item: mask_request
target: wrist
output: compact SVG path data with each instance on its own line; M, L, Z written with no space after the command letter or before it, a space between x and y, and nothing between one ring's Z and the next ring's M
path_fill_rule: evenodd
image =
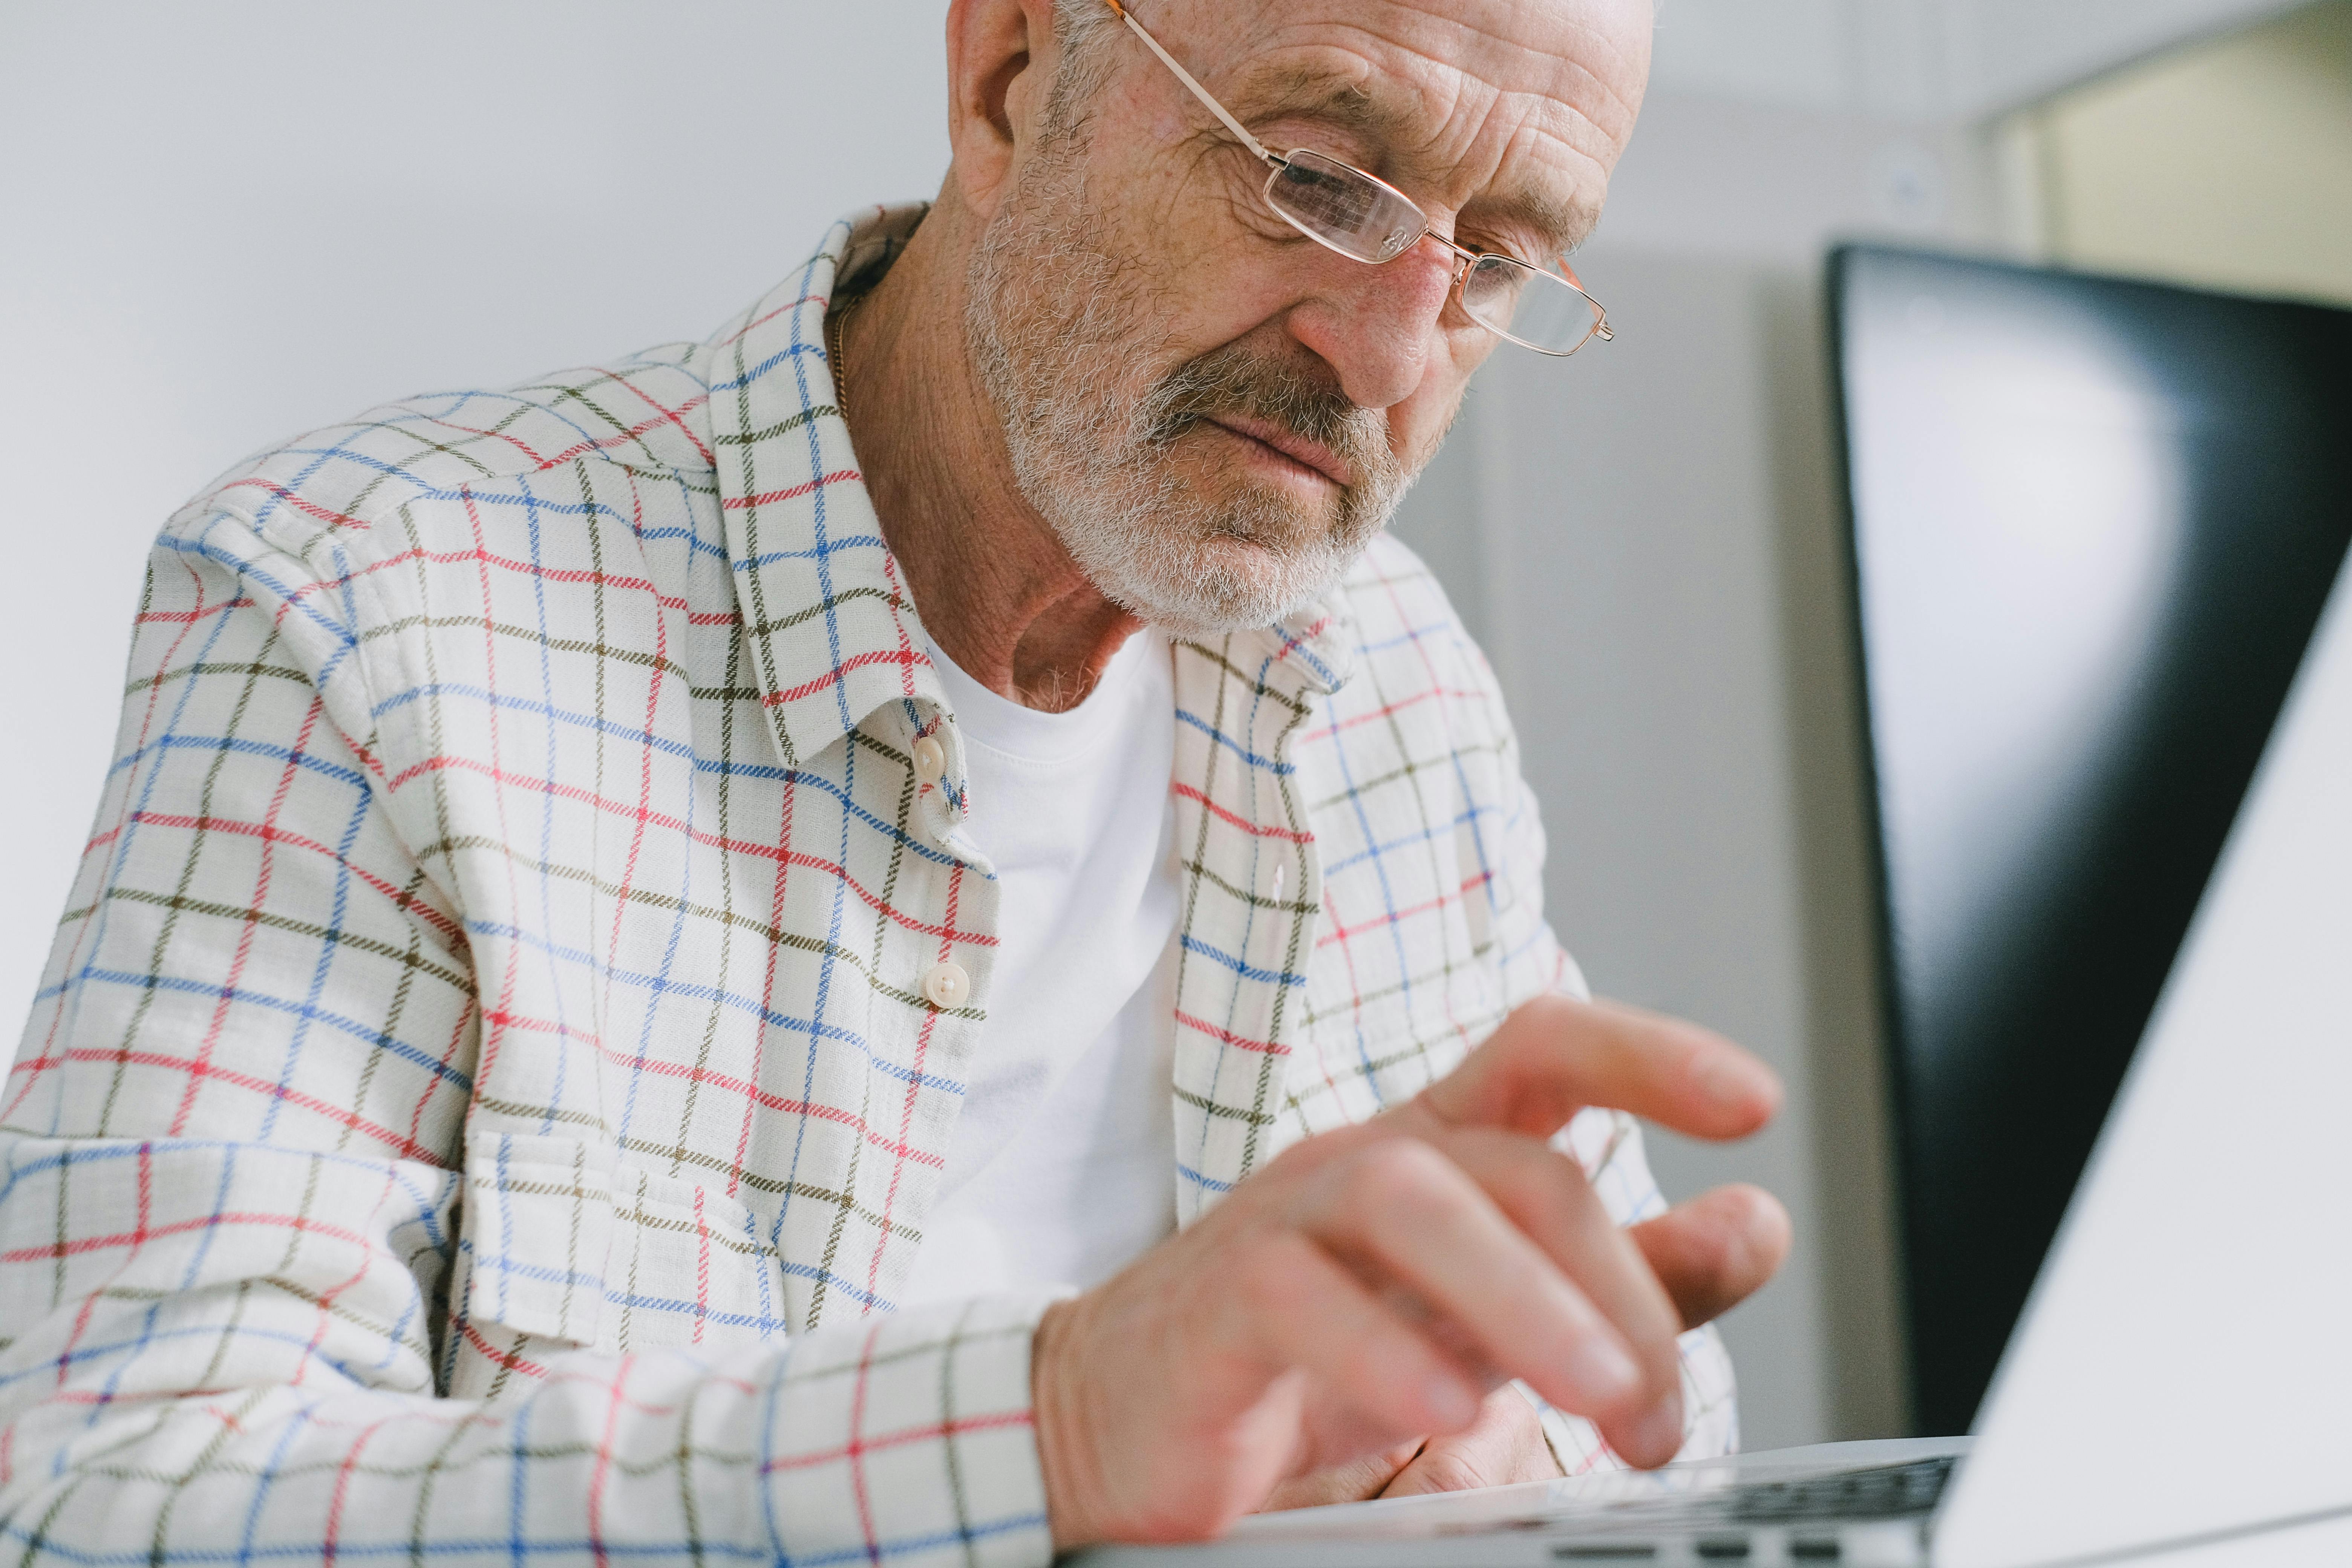
M1077 1378L1070 1374L1076 1337L1077 1300L1061 1300L1048 1308L1032 1336L1031 1379L1034 1429L1053 1543L1057 1552L1106 1539L1098 1519L1102 1479Z

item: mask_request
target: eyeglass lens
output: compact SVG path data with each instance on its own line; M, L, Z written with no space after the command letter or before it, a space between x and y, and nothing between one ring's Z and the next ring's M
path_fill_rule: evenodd
M1427 219L1415 205L1397 192L1368 179L1352 167L1304 149L1292 152L1270 181L1265 194L1279 214L1330 246L1357 259L1375 264L1393 258L1425 231Z
M1572 353L1596 333L1601 323L1601 309L1584 294L1554 274L1501 257L1485 256L1471 267L1462 284L1463 309L1476 321L1522 343L1556 355Z
M1353 167L1307 149L1292 150L1268 180L1264 195L1276 214L1308 236L1350 258L1373 265L1391 260L1427 232L1426 216L1410 199ZM1486 256L1472 265L1462 282L1463 309L1481 324L1526 345L1553 354L1570 354L1593 335L1601 319L1597 306L1563 279L1504 257Z

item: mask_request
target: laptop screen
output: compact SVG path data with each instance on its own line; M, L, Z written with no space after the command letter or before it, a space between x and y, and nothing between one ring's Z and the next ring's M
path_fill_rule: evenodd
M2273 1535L2263 1563L2344 1562L2352 1541L2352 1346L2341 1307L2352 1295L2352 568L2343 571L1987 1400L1980 1436L1936 1526L1935 1562L1948 1568L2091 1562L2157 1543L2219 1542L2302 1523L2293 1538Z
M2352 533L2352 312L1885 249L1854 247L1833 258L1832 293L1883 886L1882 910L1916 1430L1968 1429L2207 880Z

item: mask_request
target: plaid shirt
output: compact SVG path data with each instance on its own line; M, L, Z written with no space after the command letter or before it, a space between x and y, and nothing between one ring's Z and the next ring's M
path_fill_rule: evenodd
M0 1112L0 1535L29 1563L371 1561L1042 1564L1051 1552L1028 1404L1034 1296L890 1310L917 1247L988 1011L999 892L964 824L964 754L832 399L821 322L836 281L887 264L921 212L906 207L837 226L800 273L714 337L506 391L421 396L248 460L171 519L154 547L137 624L116 763ZM1520 1001L1578 979L1539 915L1540 829L1489 672L1419 563L1382 541L1323 605L1280 627L1177 647L1175 797L1183 893L1173 1086L1179 1216L1189 1221L1290 1141L1372 1115L1444 1073ZM1587 1111L1569 1137L1622 1218L1658 1207L1629 1119ZM1685 1339L1694 1453L1730 1445L1729 1367L1711 1332ZM1546 1416L1571 1464L1612 1462L1583 1423ZM935 1005L925 978L945 962L968 972L968 997ZM919 737L944 747L944 778L926 785L910 759Z

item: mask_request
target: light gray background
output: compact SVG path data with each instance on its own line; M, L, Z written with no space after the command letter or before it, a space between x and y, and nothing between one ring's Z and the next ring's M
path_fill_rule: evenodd
M1878 233L1987 246L2022 238L1986 114L2172 38L2278 6L2273 0L1663 0L1657 87L1582 272L1622 331L1566 366L1499 354L1399 528L1430 555L1502 669L1550 828L1553 918L1601 990L1697 1016L1763 1051L1790 1081L1789 1109L1764 1137L1727 1152L1658 1140L1654 1162L1672 1193L1737 1175L1765 1182L1790 1204L1800 1241L1782 1279L1728 1320L1752 1447L1901 1429L1855 757L1817 300L1821 248L1832 235ZM803 257L828 219L857 204L929 194L945 163L939 2L421 0L397 7L256 0L219 5L0 3L0 440L9 578L0 620L0 1018L25 1016L107 764L145 541L171 509L243 451L396 395L498 383L711 330Z

